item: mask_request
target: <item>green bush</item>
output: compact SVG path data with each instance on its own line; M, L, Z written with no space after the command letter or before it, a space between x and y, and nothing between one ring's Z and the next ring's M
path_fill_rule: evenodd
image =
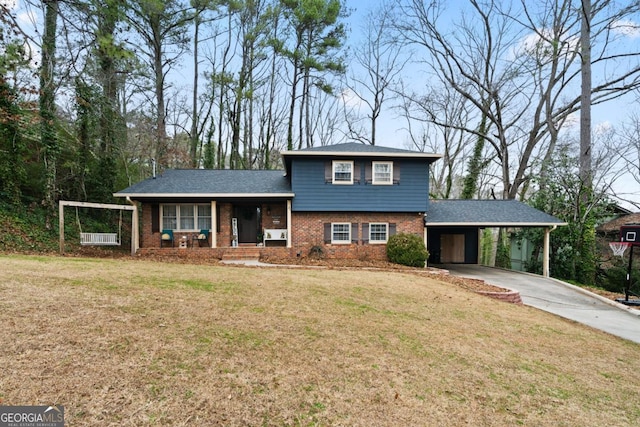
M388 239L387 246L387 256L390 262L413 267L424 267L429 254L421 237L413 234L401 233L392 236Z
M598 285L608 291L620 293L623 293L627 283L627 279L626 279L628 267L624 266L615 266L603 271L605 274L599 276ZM640 270L633 268L631 273L632 283L632 287L631 291L634 293L638 293L638 283L640 283Z

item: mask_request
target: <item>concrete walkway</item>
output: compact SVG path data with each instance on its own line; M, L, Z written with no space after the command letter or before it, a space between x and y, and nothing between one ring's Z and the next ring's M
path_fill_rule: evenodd
M640 344L640 310L633 309L580 288L558 280L530 274L475 265L457 264L449 264L443 267L448 270L451 274L463 277L481 279L490 284L519 291L524 304L537 308L635 342Z

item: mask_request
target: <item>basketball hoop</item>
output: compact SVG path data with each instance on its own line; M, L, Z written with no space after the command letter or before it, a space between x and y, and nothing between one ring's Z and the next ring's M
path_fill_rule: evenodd
M630 244L627 242L610 242L609 245L612 251L614 256L618 256L623 257L625 252L627 248Z

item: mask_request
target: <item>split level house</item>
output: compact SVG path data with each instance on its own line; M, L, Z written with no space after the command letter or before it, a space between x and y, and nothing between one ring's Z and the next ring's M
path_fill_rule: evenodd
M429 200L429 168L441 155L355 143L347 143L281 152L284 170L167 170L114 194L140 207L142 216L139 246L141 251L174 251L187 250L220 258L233 254L236 249L251 247L260 254L288 257L305 257L316 253L331 258L386 259L386 241L394 233L409 233L421 236L431 255L429 261L440 263L478 263L479 231L485 227L543 227L548 232L563 222L517 201L486 200L482 201Z

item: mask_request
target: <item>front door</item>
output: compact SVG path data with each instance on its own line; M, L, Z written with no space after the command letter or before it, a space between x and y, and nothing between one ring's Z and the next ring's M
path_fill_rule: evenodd
M238 222L238 243L257 243L259 216L259 208L255 205L241 205L235 207L235 216Z

